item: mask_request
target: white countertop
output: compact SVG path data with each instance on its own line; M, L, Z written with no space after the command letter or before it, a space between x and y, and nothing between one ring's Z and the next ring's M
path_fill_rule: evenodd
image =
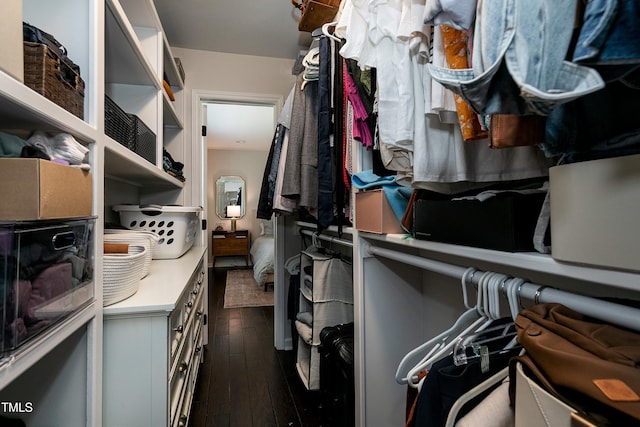
M152 260L150 267L149 274L141 280L138 291L130 297L124 300L106 307L103 312L105 317L121 315L128 315L155 312L171 312L174 308L188 282L206 250L206 246L197 246L192 248L178 259Z

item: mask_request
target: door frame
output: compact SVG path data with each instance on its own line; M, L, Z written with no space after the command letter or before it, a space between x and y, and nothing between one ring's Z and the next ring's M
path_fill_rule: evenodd
M281 95L203 90L194 90L192 92L192 130L195 140L200 137L200 142L193 151L193 164L202 164L204 173L199 189L193 189L198 193L198 197L203 197L207 201L207 151L206 138L201 136L201 127L205 121L202 115L202 105L209 103L220 103L274 106L274 130L285 100ZM274 345L276 349L283 350L291 347L291 339L287 316L287 291L284 279L284 246L283 242L284 234L283 227L277 225L283 221L279 217L275 224L274 231L275 250L274 257ZM210 245L208 235L206 244ZM206 214L208 218L208 207Z

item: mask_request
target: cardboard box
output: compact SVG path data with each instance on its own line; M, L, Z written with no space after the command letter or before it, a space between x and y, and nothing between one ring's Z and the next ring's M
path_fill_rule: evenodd
M25 81L24 80L23 39L22 20L22 0L3 0L2 9L2 14L0 14L0 40L3 40L0 44L0 69L21 82Z
M629 270L640 271L640 256L638 256L638 243L640 239L640 229L638 222L640 215L640 154L622 157L610 158L563 165L550 168L551 233L552 257L558 260L598 266Z
M483 201L475 199L449 200L416 200L414 207L414 237L419 239L512 252L525 251L533 251L533 237L537 221L545 196L544 192L525 195L511 192L507 192Z
M58 164L47 160L27 158L1 158L0 163L0 197L2 201L0 205L0 220L33 220L83 217L90 216L92 212L92 177L91 173L72 167Z
M355 194L355 227L357 230L381 234L400 234L405 232L402 228L400 223L394 213L382 189L372 189L374 190L360 191Z

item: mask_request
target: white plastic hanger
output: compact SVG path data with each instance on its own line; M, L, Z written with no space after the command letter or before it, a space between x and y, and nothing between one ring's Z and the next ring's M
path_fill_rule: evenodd
M471 322L478 319L479 314L475 305L471 306L468 300L467 286L476 270L472 268L468 268L462 276L461 283L463 293L464 305L468 310L459 316L453 326L407 353L400 362L396 371L395 378L397 383L402 384L410 383L408 375L404 373L417 355L423 354L426 350L427 353L418 364L419 365L444 346L451 337L459 335Z
M329 32L329 27L334 26L337 24L337 20L333 22L329 22L322 25L322 33L329 38L337 42L341 42L341 39L337 37L333 34Z
M471 334L482 331L491 325L493 321L502 318L499 305L499 294L501 284L508 279L508 276L499 273L489 272L484 272L480 278L477 291L477 300L475 310L479 318L450 341L440 345L437 351L431 352L408 372L406 378L408 386L418 387L418 375L421 371L430 369L433 363L450 354L455 346L458 342ZM462 278L466 278L467 274L465 273ZM464 305L468 305L467 301Z
M400 383L406 383L410 386L415 388L419 385L418 375L421 371L430 369L433 363L450 354L459 338L468 335L485 327L492 321L487 314L489 310L488 301L486 294L486 279L494 273L485 272L481 278L478 287L475 306L471 307L468 300L467 281L472 279L475 270L469 267L462 276L461 282L465 307L470 308L459 317L452 327L408 354L402 361L396 373L396 381ZM405 377L401 374L406 368L407 363L417 354L424 352L428 348L428 353L412 368L407 373Z

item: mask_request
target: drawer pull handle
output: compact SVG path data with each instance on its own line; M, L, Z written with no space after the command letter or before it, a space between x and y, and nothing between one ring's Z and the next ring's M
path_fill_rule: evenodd
M186 426L187 418L185 415L182 415L179 420L178 425L180 427L184 427Z
M63 232L55 234L52 238L52 246L54 250L61 250L66 249L72 247L75 243L75 234L71 231L67 232Z
M191 301L187 301L189 302L185 303L185 306L189 308L193 307L193 302Z
M196 317L200 318L203 314L203 312L201 311L197 311L195 315L196 315Z
M179 366L179 372L185 372L188 368L188 363L184 362L182 362Z
M201 346L197 346L194 351L197 355L198 352L199 354L202 349L202 347Z
M175 332L179 333L183 333L184 329L183 325L180 325L172 330L176 331Z
M198 293L198 289L194 289L192 292L193 295L197 295Z

